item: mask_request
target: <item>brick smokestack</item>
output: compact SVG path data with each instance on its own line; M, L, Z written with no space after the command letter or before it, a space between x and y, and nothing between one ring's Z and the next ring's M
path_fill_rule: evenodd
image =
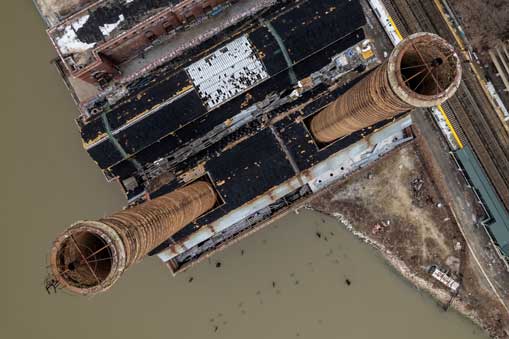
M420 107L431 107L442 103L453 96L460 84L462 71L460 60L452 45L440 37L430 33L417 33L408 37L398 44L386 61L317 115L311 120L311 130L314 136L319 142L328 143L379 122L393 117L398 114Z
M81 221L74 224L58 237L51 250L50 258L52 274L58 285L74 293L86 295L102 292L110 288L119 278L127 268L138 262L152 250L194 220L213 208L217 200L217 196L211 185L205 182L196 182L166 195L143 204L96 221Z

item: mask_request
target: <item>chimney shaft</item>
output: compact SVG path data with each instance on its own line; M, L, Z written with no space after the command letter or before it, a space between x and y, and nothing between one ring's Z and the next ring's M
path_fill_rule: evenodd
M74 293L85 295L93 294L105 291L113 285L127 268L139 261L152 250L184 227L203 214L213 208L217 200L217 196L211 185L205 182L196 182L159 198L147 202L141 205L116 213L111 216L95 221L78 221L57 238L52 248L50 257L52 274L62 287Z
M419 107L431 107L442 103L454 95L460 83L462 70L460 60L452 45L438 36L430 33L416 33L403 40L393 51L386 61L313 118L311 122L311 130L314 136L319 142L328 143L379 122L393 117L398 114Z

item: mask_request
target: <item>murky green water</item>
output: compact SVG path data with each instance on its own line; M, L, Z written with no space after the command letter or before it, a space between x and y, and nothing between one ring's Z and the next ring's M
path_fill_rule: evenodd
M2 178L3 185L1 211L3 235L4 267L2 278L7 284L3 289L2 326L3 338L195 338L347 338L412 339L429 338L466 339L482 337L479 330L455 313L444 313L428 298L403 281L370 249L355 239L332 220L308 212L291 216L232 247L207 262L176 278L172 278L156 259L149 259L129 271L110 293L92 298L71 297L63 294L48 296L43 287L47 253L54 236L77 218L96 218L119 209L124 202L116 185L107 185L98 170L81 147L77 130L74 125L74 106L64 86L48 62L54 54L44 34L43 24L29 0L12 0L0 3L0 13L7 18L1 22L6 38L2 46L1 112ZM320 240L314 235L318 231L323 235Z

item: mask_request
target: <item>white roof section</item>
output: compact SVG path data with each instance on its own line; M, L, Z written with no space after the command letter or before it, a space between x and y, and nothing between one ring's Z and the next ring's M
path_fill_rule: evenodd
M94 47L96 43L89 43L83 42L77 37L76 31L83 27L88 20L90 16L85 14L84 16L80 17L66 26L63 32L60 36L55 39L55 41L62 54L77 53L88 50Z
M106 24L103 26L99 26L99 28L104 37L108 37L114 29L115 30L124 20L125 22L125 18L123 14L120 14L117 22L110 24Z
M191 65L186 69L199 93L202 99L210 110L220 105L261 82L269 77L262 62L258 58L255 50L246 36L242 36L226 45L213 53Z
M450 288L453 292L457 292L460 286L460 284L454 280L445 273L440 270L440 269L437 268L433 271L432 276L443 284Z

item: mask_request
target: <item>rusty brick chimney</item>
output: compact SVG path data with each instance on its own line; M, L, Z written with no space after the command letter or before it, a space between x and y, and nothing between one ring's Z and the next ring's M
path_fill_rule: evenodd
M311 130L316 140L323 143L328 143L379 122L393 117L398 114L419 107L431 107L442 103L454 95L460 83L462 70L460 60L452 45L437 35L429 33L417 33L408 37L398 44L386 61L321 112L316 115L311 121Z
M57 284L67 290L77 294L86 295L95 294L109 289L119 278L127 268L139 261L152 250L188 224L206 212L212 209L217 200L216 193L208 182L196 182L166 195L130 209L112 215L97 221L80 221L74 224L58 237L51 250L50 258L51 270L53 277Z

